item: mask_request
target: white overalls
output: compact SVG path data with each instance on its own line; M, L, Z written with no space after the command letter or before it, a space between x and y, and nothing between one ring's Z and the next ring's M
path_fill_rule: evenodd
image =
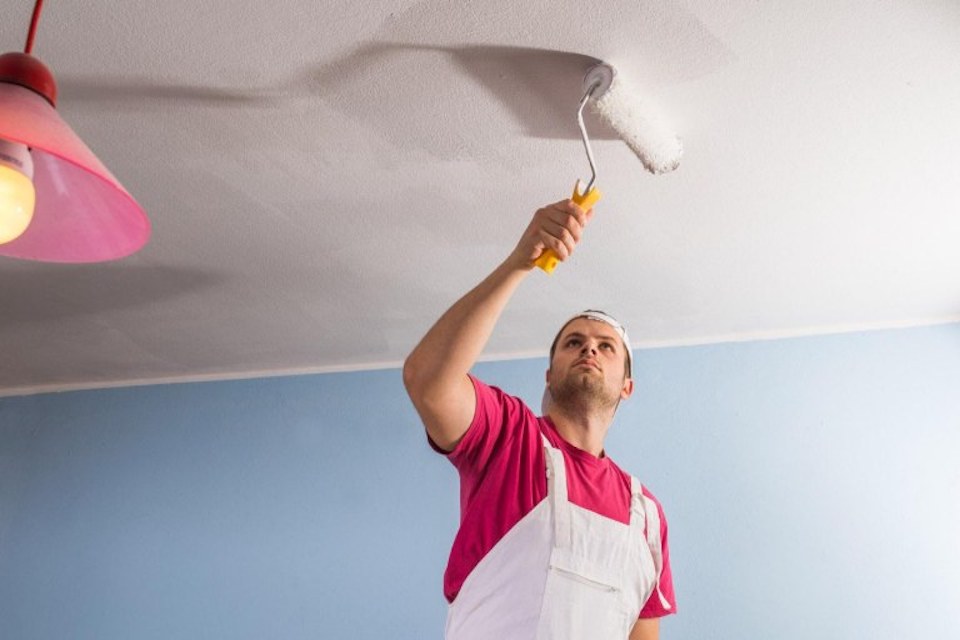
M670 606L656 588L662 565L659 515L656 504L643 496L641 484L633 477L629 526L569 502L563 453L543 438L547 463L548 495L492 548L467 577L449 610L446 628L446 640L626 640L645 602L655 589L664 606Z

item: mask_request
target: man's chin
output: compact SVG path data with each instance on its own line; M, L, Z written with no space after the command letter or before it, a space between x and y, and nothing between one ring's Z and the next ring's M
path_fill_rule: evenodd
M559 400L563 405L568 401L573 401L576 405L584 401L605 400L603 378L588 372L583 372L569 377L563 382L559 386L553 393L554 400Z

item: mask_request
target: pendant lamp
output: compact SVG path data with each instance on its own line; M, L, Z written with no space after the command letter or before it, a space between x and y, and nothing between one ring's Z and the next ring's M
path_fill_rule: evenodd
M60 116L56 110L56 85L51 72L31 52L42 1L37 0L24 53L14 52L0 55L0 255L30 260L67 263L87 263L118 259L134 253L147 243L150 233L150 222L141 207Z

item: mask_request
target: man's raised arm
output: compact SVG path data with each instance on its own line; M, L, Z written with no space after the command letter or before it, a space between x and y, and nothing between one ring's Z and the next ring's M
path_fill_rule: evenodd
M562 262L570 255L580 240L583 228L592 215L568 200L553 204L538 210L511 254L490 275L447 310L422 339L403 364L403 379L408 393L431 438L441 449L451 451L467 431L474 415L476 399L468 374L485 346L501 313L519 284L532 269L537 258L547 249L552 250Z

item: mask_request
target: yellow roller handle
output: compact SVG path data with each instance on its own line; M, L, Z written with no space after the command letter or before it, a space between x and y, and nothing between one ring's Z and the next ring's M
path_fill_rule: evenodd
M582 181L578 181L574 188L571 198L572 201L586 211L592 208L602 195L600 191L594 186L589 191L581 192ZM551 249L546 249L535 262L535 265L548 274L552 274L560 262L555 253Z

